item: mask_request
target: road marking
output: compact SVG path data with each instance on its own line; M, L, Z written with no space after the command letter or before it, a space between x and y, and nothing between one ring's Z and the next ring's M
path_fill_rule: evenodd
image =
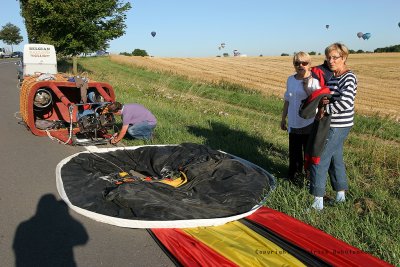
M85 149L89 151L90 152L99 152L99 148L96 146L85 146Z

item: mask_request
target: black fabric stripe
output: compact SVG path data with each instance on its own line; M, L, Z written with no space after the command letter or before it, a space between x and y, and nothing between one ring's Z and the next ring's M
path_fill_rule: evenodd
M151 230L152 229L146 229L147 231L153 239L159 246L170 259L175 265L175 266L179 267L183 267L183 266L178 260L164 245L156 236Z
M240 219L239 221L245 225L252 230L266 238L274 243L308 266L314 266L318 267L325 266L332 266L325 262L311 253L284 239L266 227L248 219Z

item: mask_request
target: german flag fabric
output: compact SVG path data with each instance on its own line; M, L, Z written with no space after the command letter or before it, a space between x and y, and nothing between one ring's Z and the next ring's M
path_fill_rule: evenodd
M151 229L150 232L158 243L178 266L291 266L393 266L377 258L292 217L267 207L262 207L251 215L241 220L230 222L220 226L174 229Z

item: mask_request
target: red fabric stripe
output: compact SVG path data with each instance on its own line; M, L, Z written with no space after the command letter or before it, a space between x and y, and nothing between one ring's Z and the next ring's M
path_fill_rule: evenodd
M317 76L321 87L324 87L325 85L324 72L320 68L314 67L313 66L312 71L312 72Z
M304 169L307 170L311 164L318 165L320 162L320 157L313 157L308 154L305 154L304 159Z
M319 96L322 94L330 94L330 89L327 87L322 87L321 89L317 90L315 90L311 95L310 94L306 100L306 105L307 105L314 100Z
M199 241L193 238L181 230L177 229L164 229L158 228L156 229L150 229L154 234L177 260L184 266L196 267L211 266L219 266L236 267L238 266Z
M333 237L328 234L313 227L296 219L278 211L266 207L262 207L246 218L259 224L269 229L278 235L290 242L313 254L326 262L335 266L393 266L388 263L383 261L344 242Z

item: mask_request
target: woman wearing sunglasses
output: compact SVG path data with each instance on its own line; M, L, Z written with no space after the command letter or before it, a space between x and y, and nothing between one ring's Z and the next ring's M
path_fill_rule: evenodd
M328 66L333 73L333 77L329 79L326 83L331 92L330 102L323 107L325 111L324 116L331 116L330 126L327 139L321 155L319 164L312 164L309 169L310 173L310 192L314 197L312 208L319 210L323 210L323 197L325 193L327 178L327 173L329 173L330 180L333 190L337 191L336 198L336 202L345 202L345 190L348 190L348 185L343 155L343 144L348 135L353 124L354 114L354 101L357 89L357 79L355 74L347 67L346 63L349 53L348 48L344 45L339 43L335 43L325 48L325 55Z
M294 182L297 176L303 173L304 157L304 150L305 150L314 119L304 119L299 116L299 109L302 100L306 99L313 91L320 88L319 81L311 76L311 58L309 54L305 52L297 52L293 58L293 65L296 72L294 75L289 76L287 80L286 91L284 95L284 100L285 100L282 112L282 119L280 125L281 129L286 131L287 130L289 134L289 162L288 179ZM286 122L286 117L288 117L288 122Z

